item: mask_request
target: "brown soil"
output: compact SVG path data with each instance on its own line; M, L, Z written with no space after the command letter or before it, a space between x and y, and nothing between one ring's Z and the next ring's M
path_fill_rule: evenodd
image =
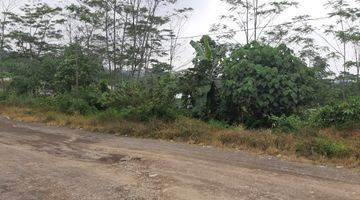
M360 174L356 171L307 164L282 161L272 157L251 155L245 152L237 151L229 151L208 147L201 147L155 140L124 138L108 135L64 128L52 128L34 124L14 122L0 117L0 199L9 200L28 200L49 199L53 200L70 199L78 200L85 199L127 199L131 200L144 199L172 199L176 200L185 199L232 199L315 199L333 200L346 199L360 199Z

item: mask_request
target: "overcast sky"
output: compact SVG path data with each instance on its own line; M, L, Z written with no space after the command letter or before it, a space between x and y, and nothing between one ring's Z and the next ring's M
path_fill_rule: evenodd
M181 35L187 37L187 36L202 35L208 33L211 25L219 21L219 16L227 13L227 4L219 0L178 0L178 7L190 7L195 8L191 15ZM289 10L280 17L275 23L282 23L290 19L295 16L308 14L312 16L313 18L324 17L327 15L327 11L324 6L327 0L298 0L299 4L298 8L293 8ZM186 50L183 57L182 55L177 64L180 66L187 64L191 59L193 51L190 45L188 44L191 39L183 40L186 45ZM319 26L320 26L326 22L323 21L313 22ZM268 0L261 0L266 1Z
M217 21L219 15L226 14L227 10L226 8L226 4L219 0L178 0L178 6L191 7L195 9L192 14L184 34L187 35L197 35L207 33L210 27L210 25ZM325 4L327 0L299 0L300 4L298 8L289 10L287 13L283 14L284 17L288 18L291 16L295 16L301 14L309 14L314 17L319 17L326 16L327 12L323 5ZM261 0L266 1L268 0Z

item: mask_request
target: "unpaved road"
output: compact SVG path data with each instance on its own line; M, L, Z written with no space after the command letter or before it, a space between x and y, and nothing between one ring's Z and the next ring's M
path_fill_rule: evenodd
M55 200L97 200L108 200L121 199L138 200L145 199L167 199L171 200L190 199L198 200L237 199L283 199L288 200L303 199L330 200L355 199L360 200L360 174L354 171L280 161L271 157L250 155L244 152L235 152L168 142L141 139L121 138L110 135L92 133L64 128L52 128L39 125L15 122L0 117L0 200L40 200L44 199Z

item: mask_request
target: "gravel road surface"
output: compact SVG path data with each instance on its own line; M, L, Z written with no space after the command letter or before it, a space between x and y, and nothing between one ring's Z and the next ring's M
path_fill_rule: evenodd
M0 200L112 200L116 199L133 200L155 200L159 199L172 200L238 200L251 200L274 199L294 200L298 199L311 200L360 200L360 173L351 170L282 161L270 156L258 156L243 152L228 151L210 147L204 147L161 141L144 139L124 138L103 134L65 128L47 127L42 125L17 122L0 117Z

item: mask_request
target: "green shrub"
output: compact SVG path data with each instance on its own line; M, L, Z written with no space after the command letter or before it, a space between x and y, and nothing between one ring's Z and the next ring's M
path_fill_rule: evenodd
M141 121L148 121L152 116L149 109L146 105L141 105L143 106L133 107L129 107L122 109L121 108L121 112L124 117L125 118L130 120Z
M19 95L15 93L9 93L11 94L7 94L5 99L2 101L5 103L14 106L25 106L38 108L45 109L52 109L54 105L51 97L43 96L35 96L23 95Z
M210 119L207 123L212 127L219 129L226 129L230 127L230 125L224 122L212 119Z
M60 94L62 95L58 95L55 99L56 108L61 112L63 112L67 114L71 114L78 113L83 115L90 114L96 112L96 108L93 107L89 105L90 104L83 99L77 98L73 96L70 94Z
M329 157L337 157L346 156L349 152L349 151L348 147L344 144L339 142L335 142L325 138L318 138L316 139L315 140L315 148L316 152L322 155Z
M120 112L114 109L108 109L105 111L103 111L96 114L94 118L97 122L104 123L111 121L115 121L123 118L123 114Z
M113 108L119 110L125 118L130 119L143 121L147 121L152 118L160 118L166 120L173 120L177 118L179 114L175 99L176 90L172 86L171 76L169 77L165 76L152 81L152 79L145 83L135 82L125 82L119 85L116 90L103 93L99 100L99 101L103 108Z
M304 124L298 116L293 115L288 117L286 116L278 117L274 116L272 117L273 123L273 128L276 132L277 131L285 133L288 133L300 130Z
M97 111L95 107L90 106L88 102L82 99L74 99L73 106L72 104L72 109L70 111L73 113L78 113L82 115L86 115L94 113Z
M346 144L340 142L336 142L324 137L320 137L310 140L305 140L304 142L297 144L296 151L301 155L305 156L320 155L325 156L329 158L338 157L343 157L348 155L350 151Z
M360 125L360 97L350 99L348 102L343 102L333 105L329 105L312 111L309 118L312 125L316 127L322 128L335 127L340 128L344 128L348 127L355 126L355 127Z
M222 86L220 90L220 94L222 107L222 115L227 121L244 123L248 128L271 127L272 122L269 116L274 116L291 115L302 106L310 104L314 91L315 73L309 68L284 45L273 47L255 42L233 50L230 56L223 63L224 67L222 75Z
M8 95L7 96L6 92L0 91L0 102L3 102L7 99Z
M67 94L64 94L56 96L55 100L57 109L61 112L67 113L70 114L72 113L70 112L73 102L73 97L71 95Z

